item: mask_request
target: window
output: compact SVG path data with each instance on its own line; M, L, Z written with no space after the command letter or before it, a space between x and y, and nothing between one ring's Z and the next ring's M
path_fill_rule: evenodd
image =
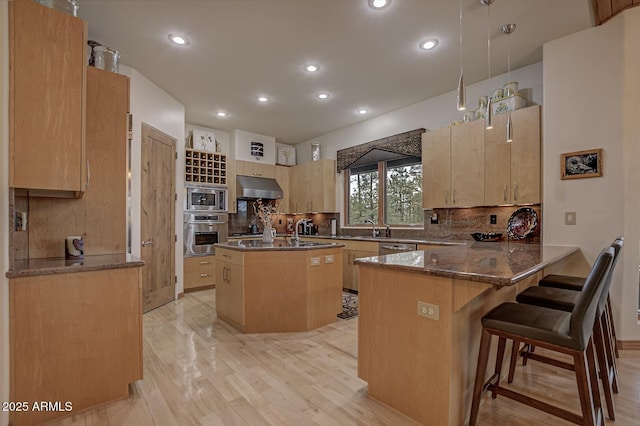
M349 169L348 178L348 225L361 225L368 219L372 219L378 226L387 225L419 225L423 223L424 214L422 208L422 165L419 157L406 157L399 159L379 162ZM384 176L384 181L381 181L380 176Z

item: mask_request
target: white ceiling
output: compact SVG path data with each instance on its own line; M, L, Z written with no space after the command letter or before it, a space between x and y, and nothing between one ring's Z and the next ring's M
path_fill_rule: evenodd
M365 0L80 0L79 16L89 22L89 37L121 52L121 64L133 67L185 105L187 123L229 131L236 128L275 137L279 143L295 144L343 127L365 120L455 89L459 74L459 2L455 0L393 0L388 8L377 11L371 10ZM507 38L501 31L502 24L515 23L517 28L510 38L512 70L541 60L544 43L592 26L591 0L496 0L490 8L491 22L492 76L507 71ZM487 79L487 7L480 4L480 0L463 0L463 62L466 84ZM179 47L168 43L168 33L183 33L191 40L187 47ZM431 51L420 50L417 43L428 38L439 38L439 45ZM312 75L304 71L303 64L317 62L321 69ZM323 102L314 97L319 90L331 93L331 97ZM256 99L259 94L272 98L268 104L261 104ZM371 113L361 117L354 110L365 106ZM219 109L230 115L223 119L214 115Z

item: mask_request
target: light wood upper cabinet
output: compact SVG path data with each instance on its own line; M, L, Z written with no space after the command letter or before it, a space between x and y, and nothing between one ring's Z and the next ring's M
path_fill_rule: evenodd
M423 133L422 138L423 187L423 208L440 208L451 207L450 197L451 185L451 127L445 127L432 131Z
M484 151L482 130L484 122L477 121L463 125L443 128L423 134L423 208L439 208L473 206L483 205Z
M83 20L27 0L9 1L10 55L10 187L50 191L70 191L78 195L86 189L85 136L85 113L87 25Z
M236 176L236 165L237 161L229 160L227 163L228 195L227 193L228 205L228 213L237 213Z
M251 176L276 179L276 166L272 164L267 164L247 161L237 160L236 163L236 175Z
M312 161L293 167L291 173L291 181L290 206L291 210L296 213L311 212L336 212L336 206L335 196L336 180L335 176L336 172L335 160L326 159L316 161Z
M278 203L283 213L287 213L291 212L289 200L290 200L290 173L291 167L276 165L276 180L282 189L283 193L283 197Z
M123 75L90 67L87 71L87 114L86 157L91 166L91 174L88 186L81 199L73 199L30 196L30 223L29 256L35 258L58 257L65 255L61 243L67 235L82 235L85 239L85 255L95 255L126 252L126 196L127 174L127 114L129 110L129 78Z
M506 114L501 114L494 117L494 129L485 131L485 205L540 203L541 198L540 183L541 177L540 150L541 146L540 129L540 106L533 106L528 108L512 111L513 137L513 142L507 143L505 139L506 135Z
M451 205L455 207L476 206L484 205L484 139L483 132L485 123L481 120L477 120L465 125L451 127Z
M424 133L422 139L423 185L423 208L444 208L474 206L489 206L507 204L537 204L541 201L540 128L540 106L533 106L528 108L512 111L514 138L512 143L506 143L506 126L507 114L495 115L493 129L485 130L483 120L439 129Z

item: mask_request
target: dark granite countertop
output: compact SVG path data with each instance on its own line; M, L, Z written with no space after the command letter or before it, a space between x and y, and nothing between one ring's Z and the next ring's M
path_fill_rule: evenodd
M86 256L82 259L74 260L67 260L63 258L48 258L38 259L16 260L13 268L9 270L5 275L9 278L15 278L33 276L72 273L80 272L126 268L144 266L144 261L129 254L108 254L106 255L100 255Z
M441 276L473 281L485 282L497 285L511 285L561 260L578 251L579 247L553 246L535 244L484 242L475 242L462 246L436 248L372 257L356 259L355 263L363 265Z
M261 239L243 239L236 241L232 241L224 243L218 243L214 246L233 250L248 251L282 251L305 250L309 250L333 248L341 248L346 245L339 243L330 243L310 242L306 241L296 242L289 239L284 239L276 238L272 244L263 243Z

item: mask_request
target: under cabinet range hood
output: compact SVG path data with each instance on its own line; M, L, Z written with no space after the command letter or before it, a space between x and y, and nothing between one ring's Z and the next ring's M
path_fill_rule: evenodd
M237 192L236 197L239 199L255 199L259 198L266 199L283 199L283 191L275 179L250 176L238 175L236 178L237 186L236 188Z

